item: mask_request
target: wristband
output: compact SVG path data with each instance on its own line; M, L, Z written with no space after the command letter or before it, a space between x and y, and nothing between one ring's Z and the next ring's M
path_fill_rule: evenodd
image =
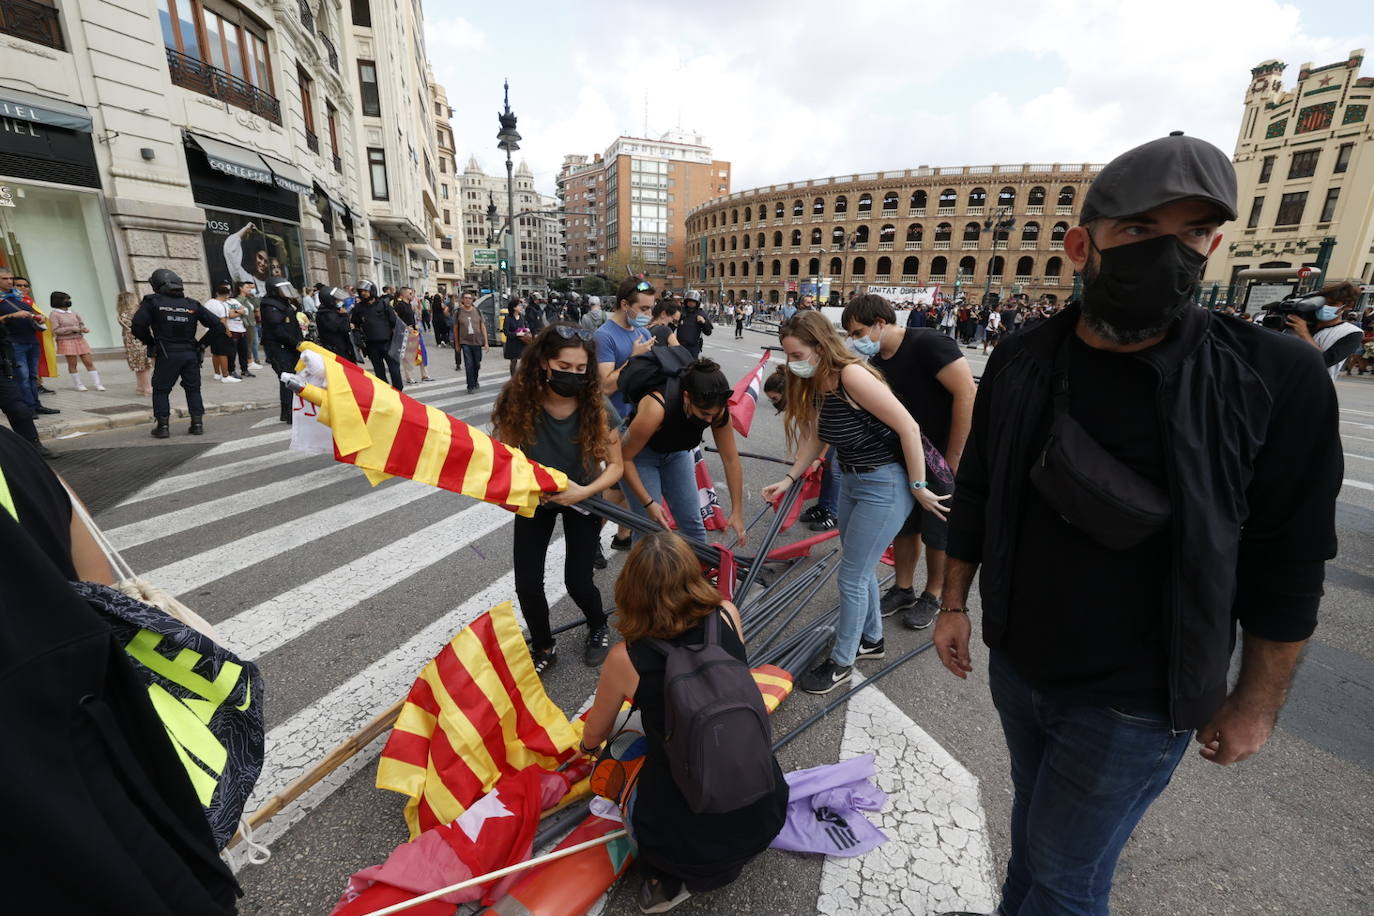
M794 483L796 482L796 478L789 472L788 472L783 475Z
M910 481L910 488L913 490L918 490L927 488L929 486L928 481L921 480L923 481Z
M942 613L946 612L955 613L961 613L967 615L969 611L968 607L942 607L938 610Z
M651 498L651 499L643 503L644 508L646 509L654 504L655 500Z

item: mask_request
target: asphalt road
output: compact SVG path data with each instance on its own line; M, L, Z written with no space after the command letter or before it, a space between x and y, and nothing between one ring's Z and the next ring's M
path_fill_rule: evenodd
M403 695L415 673L465 619L512 594L508 521L461 497L393 480L373 490L356 470L288 452L273 410L211 419L204 439L189 438L179 422L169 443L152 442L144 428L97 433L59 443L67 454L54 465L85 495L130 562L228 632L262 668L267 689L268 759L257 798L277 790L371 716ZM1117 877L1113 908L1119 913L1342 914L1369 912L1374 893L1374 703L1374 378L1339 380L1347 466L1338 512L1341 553L1329 567L1321 622L1273 740L1260 755L1236 767L1220 768L1191 753L1125 849ZM879 749L880 784L891 790L942 787L965 771L983 809L965 847L940 849L966 874L965 895L936 894L919 864L920 844L948 847L946 831L902 836L865 857L882 868L844 886L846 864L770 851L753 863L735 886L679 908L687 913L933 912L935 900L987 905L1005 854L1010 797L1006 755L986 686L985 652L975 651L975 673L966 683L949 676L927 652L872 689L873 703L829 717L782 753L785 770L829 762L871 746ZM377 744L262 831L273 853L268 863L242 869L243 913L283 915L328 913L350 872L378 862L405 837L401 797L372 787ZM440 381L415 395L469 421L485 423L505 366L490 359L481 391L468 396L440 350L433 369ZM594 688L594 672L581 666L577 631L562 638L563 657L545 679L550 696L571 714ZM722 328L707 347L732 379L751 369L769 335L751 331L738 343ZM783 455L780 421L764 406L745 449ZM798 693L777 711L775 728L782 734L822 703ZM747 501L753 511L759 487L779 476L776 465L746 461ZM900 629L894 618L887 629L889 659L929 638ZM606 911L631 914L636 881L623 881ZM606 605L622 555L611 552L611 568L597 575ZM554 623L581 616L559 590ZM818 611L836 603L833 582L810 605ZM712 471L725 501L723 474L713 456ZM830 894L839 885L855 889L848 900ZM550 593L562 578L551 562ZM929 814L901 815L919 827ZM977 374L983 358L967 350Z

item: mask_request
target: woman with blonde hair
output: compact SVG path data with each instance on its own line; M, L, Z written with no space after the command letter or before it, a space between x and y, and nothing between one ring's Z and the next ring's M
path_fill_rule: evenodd
M151 396L152 392L150 380L152 367L146 346L133 335L131 329L132 318L139 305L139 299L136 293L125 291L119 293L116 300L117 310L117 319L122 329L123 344L127 363L136 378L136 395Z
M611 650L602 668L593 705L586 718L582 750L591 753L610 737L624 698L634 697L648 746L625 805L625 822L637 846L639 862L646 876L637 900L643 913L666 912L691 895L711 891L733 882L747 863L770 845L785 822L789 790L775 757L772 761L773 789L742 808L718 813L695 813L673 776L667 747L665 682L666 658L661 644L693 646L705 642L708 619L718 615L719 645L742 664L747 664L740 614L734 605L722 599L702 574L699 563L684 539L675 533L662 530L636 540L615 585L616 627L625 639Z
M819 455L824 442L834 448L842 474L837 509L843 555L837 575L840 611L835 644L829 658L799 680L805 692L824 695L850 679L855 659L878 660L885 654L876 565L916 503L943 519L948 496L937 496L928 489L919 427L876 370L846 347L838 332L822 312L802 310L779 326L779 338L788 362L784 412L788 447L795 448L796 458L787 476L763 489L763 499L771 501L786 491Z

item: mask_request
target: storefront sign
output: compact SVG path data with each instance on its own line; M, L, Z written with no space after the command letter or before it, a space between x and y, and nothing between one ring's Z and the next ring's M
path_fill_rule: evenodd
M92 129L92 121L87 110L82 106L60 100L51 99L18 90L0 87L0 118L11 118L69 130L89 133Z
M0 207L16 207L11 189L7 186L0 186Z
M253 282L258 296L265 294L267 279L277 275L290 279L297 289L306 289L303 250L299 226L291 223L225 211L206 209L206 225L203 235L211 289L219 283Z

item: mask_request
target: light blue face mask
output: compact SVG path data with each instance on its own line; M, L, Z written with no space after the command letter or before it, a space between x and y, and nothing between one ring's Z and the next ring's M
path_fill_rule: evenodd
M633 316L633 324L637 327L644 327L648 325L652 319L651 316L640 313Z
M1339 307L1335 306L1327 305L1317 309L1315 313L1315 320L1322 322L1331 320L1337 318L1339 314Z
M853 349L857 354L866 358L870 358L878 354L881 346L880 341L865 337L850 340Z
M816 365L809 360L795 360L786 362L788 370L798 377L803 378L809 378L813 376L816 370Z

